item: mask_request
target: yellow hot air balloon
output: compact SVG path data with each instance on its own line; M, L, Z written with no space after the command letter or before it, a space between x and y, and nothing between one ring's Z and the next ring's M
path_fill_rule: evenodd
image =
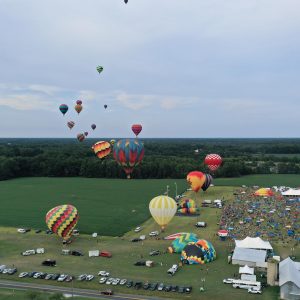
M149 209L151 214L154 219L160 226L163 232L167 225L172 219L176 213L177 209L177 205L175 201L175 200L170 197L162 195L154 198L150 201L149 205Z

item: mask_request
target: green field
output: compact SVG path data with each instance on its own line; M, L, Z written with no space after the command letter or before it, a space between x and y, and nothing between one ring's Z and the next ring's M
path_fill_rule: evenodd
M107 180L74 178L70 179L60 178L29 178L0 182L1 199L0 222L6 227L0 227L0 263L11 266L16 264L19 272L26 271L38 271L64 273L75 275L84 273L97 274L99 270L107 270L115 277L137 280L182 285L192 285L194 289L193 294L184 296L172 292L172 298L181 299L218 299L227 300L254 299L258 297L263 300L271 300L278 299L278 288L267 288L261 296L250 295L244 290L237 290L228 285L222 283L222 278L231 277L238 272L238 267L227 264L227 257L234 244L229 241L223 242L219 241L215 234L218 229L217 223L220 216L221 210L213 208L201 208L201 217L182 217L176 216L161 236L184 231L197 233L199 237L209 240L214 244L217 252L217 261L203 266L183 266L174 277L168 276L166 272L171 265L179 262L180 258L178 254L164 254L153 257L149 257L149 251L156 249L163 251L171 244L167 241L148 238L142 243L131 243L130 239L140 235L133 232L132 228L144 221L142 234L147 234L151 231L159 229L157 224L149 217L148 202L153 196L163 193L168 185L172 188L170 195L174 193L174 180ZM47 235L43 232L37 235L34 231L24 234L18 234L16 230L17 226L26 226L34 228L45 228L44 221L45 212L55 205L67 202L72 198L72 203L78 207L81 219L79 225L81 232L98 232L105 236L95 239L88 235L81 234L68 248L80 250L85 253L85 257L61 256L62 245L61 241L54 235ZM196 195L191 191L186 196L194 198L199 205L203 198L211 199L222 198L230 202L235 187L225 186L211 187L206 193L200 193ZM240 185L239 181L245 179L240 183L249 185L251 179L255 185L257 180L263 181L269 179L272 184L279 178L275 175L270 178L255 176L235 179L231 179L236 185ZM169 293L140 291L118 286L113 288L116 292L145 294L166 297L170 297ZM110 250L113 254L112 259L100 258L89 258L87 254L90 249ZM279 244L273 244L276 253L285 258L290 254L291 244ZM46 254L24 257L20 255L21 251L45 246ZM95 280L91 282L74 282L74 287L98 289L103 287ZM137 267L132 264L141 259L153 259L156 263L153 268ZM46 258L57 259L57 268L53 269L41 266L41 261ZM208 228L196 229L193 224L199 220L208 222ZM178 187L178 192L182 192L186 186L185 180L176 180ZM15 276L9 277L2 274L0 278L28 281L33 279L19 279ZM200 294L201 278L205 278L205 292ZM299 247L295 247L295 256L300 256ZM216 185L221 185L221 179L216 181ZM33 282L45 282L40 279Z

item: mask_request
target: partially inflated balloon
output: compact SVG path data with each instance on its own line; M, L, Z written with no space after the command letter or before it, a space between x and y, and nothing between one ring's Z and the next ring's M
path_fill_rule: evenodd
M149 205L149 209L152 216L161 228L163 230L172 219L176 213L177 209L177 205L174 199L164 195L162 195L154 198L150 201Z
M77 100L76 103L78 105L82 105L82 101L81 100Z
M198 192L200 190L204 183L206 178L204 174L202 172L196 171L191 171L187 176L187 180L191 187L194 192Z
M75 126L75 122L71 121L70 120L67 124L67 126L71 129Z
M80 142L84 141L85 137L85 135L81 133L79 133L78 135L77 133L77 138L79 142Z
M76 112L79 114L82 110L83 109L82 105L76 104L75 107Z
M104 158L110 154L111 150L111 146L109 142L104 141L100 141L96 143L91 147L99 159L103 160Z
M220 155L216 154L208 154L205 158L204 162L208 167L211 171L214 171L218 169L222 163L222 159Z
M64 116L68 110L68 106L65 104L61 104L59 107L59 109Z
M91 127L94 131L96 129L96 125L94 124L92 124Z
M123 139L114 144L113 150L113 154L114 158L117 162L123 168L127 175L127 178L130 178L130 174L131 174L134 168L140 164L144 156L144 146L142 142L136 139Z
M142 130L142 125L140 124L133 124L131 128L132 128L132 130L137 137Z
M205 173L205 181L202 187L202 190L205 191L208 189L211 184L213 180L213 177L209 174Z
M49 229L56 234L66 240L69 239L72 234L72 232L76 225L79 217L77 209L74 206L67 204L65 205L58 206L50 210L46 215L46 223Z

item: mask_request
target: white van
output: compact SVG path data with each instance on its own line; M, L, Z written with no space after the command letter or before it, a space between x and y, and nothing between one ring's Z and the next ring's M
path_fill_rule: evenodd
M36 254L36 252L33 248L32 250L27 250L20 254L24 255L22 256L27 256Z
M235 288L249 289L252 288L260 290L261 288L261 282L255 281L250 281L238 280L234 280L232 286Z
M37 254L44 254L45 253L45 249L43 248L37 248L36 251Z

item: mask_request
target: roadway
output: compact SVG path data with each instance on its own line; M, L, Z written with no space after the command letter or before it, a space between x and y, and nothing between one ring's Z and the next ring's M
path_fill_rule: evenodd
M0 280L0 288L10 289L15 290L35 290L41 292L69 294L67 295L79 296L89 298L99 299L124 300L162 300L162 298L147 296L138 295L122 294L117 293L111 296L105 296L100 294L98 291L108 289L104 286L98 290L78 289L79 288L53 286L49 285L30 283L26 282L22 282L7 280Z

